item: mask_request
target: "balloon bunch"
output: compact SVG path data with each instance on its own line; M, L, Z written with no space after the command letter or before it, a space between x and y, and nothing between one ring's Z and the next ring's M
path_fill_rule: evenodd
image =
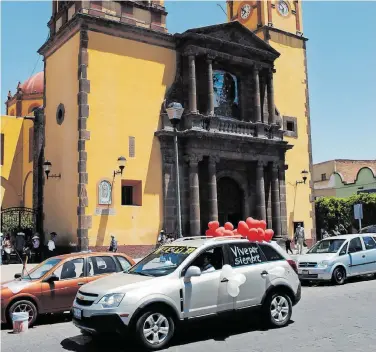
M208 226L208 230L206 232L206 236L217 237L229 236L240 235L247 238L251 241L265 241L269 242L273 238L274 232L272 229L266 229L267 225L266 221L262 220L260 221L250 217L243 221L239 221L238 226L235 230L233 224L229 222L225 223L224 227L220 227L219 221L213 221L209 222Z

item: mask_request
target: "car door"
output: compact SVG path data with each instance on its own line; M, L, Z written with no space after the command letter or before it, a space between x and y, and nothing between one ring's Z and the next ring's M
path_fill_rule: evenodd
M103 255L99 256L97 255L95 256L91 256L87 258L87 266L86 270L87 274L87 281L90 282L98 279L105 276L121 271L121 266L114 260L113 256L107 255Z
M220 276L221 276L223 266L226 262L224 248L222 245L217 245L202 252L183 270L181 279L183 290L183 314L185 318L190 318L212 314L233 309L233 299L226 293L226 282L221 282ZM204 269L204 260L205 256L211 258L210 263L213 267L212 271L202 271L201 276L197 277L192 277L189 281L185 281L184 278L185 271L191 266L197 266L201 269Z
M42 301L45 308L46 312L61 311L70 310L78 289L87 282L84 271L84 258L76 258L74 259L66 260L55 269L54 273L59 279L58 281L50 282L42 282Z
M376 271L376 242L373 237L369 236L361 236L365 249L365 254L366 258L365 271L368 273L375 273Z
M245 283L239 287L239 295L234 298L234 303L235 309L240 309L260 304L264 294L269 284L267 279L269 263L266 262L263 254L257 244L257 243L248 242L244 242L233 244L229 244L229 260L234 271L234 275L240 273L245 275L246 279Z
M366 256L361 239L359 238L361 237L356 237L352 239L351 239L349 243L348 252L350 258L349 271L351 276L364 274L366 271Z

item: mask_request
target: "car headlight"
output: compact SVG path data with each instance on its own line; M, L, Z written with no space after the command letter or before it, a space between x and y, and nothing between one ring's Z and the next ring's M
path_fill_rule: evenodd
M108 294L102 297L100 301L97 303L102 304L103 309L104 308L113 308L118 307L122 300L124 296L124 294L115 293L113 294Z
M327 268L329 265L329 261L324 260L324 261L319 262L318 265L319 268Z

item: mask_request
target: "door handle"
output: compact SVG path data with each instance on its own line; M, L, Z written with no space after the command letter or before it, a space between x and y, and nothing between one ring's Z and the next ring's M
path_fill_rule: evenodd
M221 281L221 283L224 283L230 281L226 278L223 278Z
M264 270L265 271L261 272L261 276L265 276L268 275L268 272Z
M363 255L362 254L362 258L365 258L367 256Z
M85 284L85 282L80 282L79 281L78 286L81 286Z

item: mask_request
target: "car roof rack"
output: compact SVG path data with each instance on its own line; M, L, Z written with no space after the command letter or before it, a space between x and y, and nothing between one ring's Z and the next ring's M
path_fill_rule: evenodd
M173 241L173 242L186 241L190 240L205 239L214 238L211 236L193 236L189 237L185 237L179 238Z

